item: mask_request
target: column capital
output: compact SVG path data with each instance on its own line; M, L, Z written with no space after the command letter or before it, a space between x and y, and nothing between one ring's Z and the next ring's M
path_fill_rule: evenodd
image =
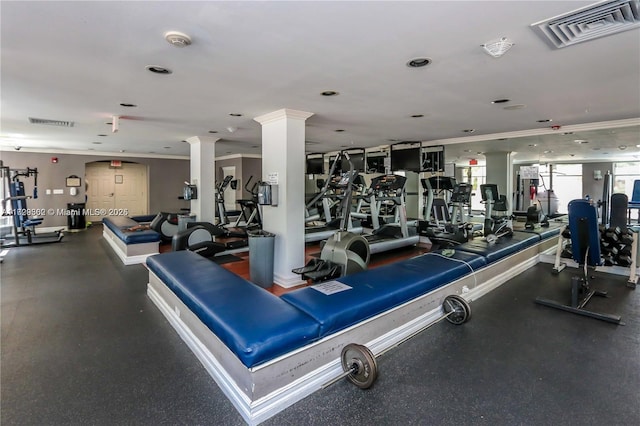
M197 143L214 143L219 140L220 140L220 138L209 136L193 136L186 139L184 140L191 145Z
M289 118L301 120L305 120L315 114L313 113L285 108L253 118L253 119L262 125L285 118Z

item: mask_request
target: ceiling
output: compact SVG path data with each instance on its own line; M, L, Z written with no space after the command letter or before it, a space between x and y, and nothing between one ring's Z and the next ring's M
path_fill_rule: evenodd
M640 30L637 26L627 31L557 49L532 29L531 24L595 3L591 1L543 1L305 2L129 2L1 1L1 111L0 148L64 152L88 151L147 156L189 156L188 137L217 138L216 155L261 154L261 128L253 118L285 107L314 113L307 121L307 152L326 152L355 147L378 147L401 141L420 141L445 145L447 162L466 163L473 158L482 161L484 152L513 151L517 162L640 160ZM492 58L480 45L505 36L516 44L502 57ZM163 38L167 31L179 31L191 36L192 45L178 49ZM30 123L28 117L73 122L73 128ZM421 68L407 67L408 60L428 56L432 64ZM166 67L172 74L155 74L145 69L149 65ZM121 115L117 134L106 123ZM337 96L321 96L322 91L337 91ZM506 103L492 104L497 99L509 99Z

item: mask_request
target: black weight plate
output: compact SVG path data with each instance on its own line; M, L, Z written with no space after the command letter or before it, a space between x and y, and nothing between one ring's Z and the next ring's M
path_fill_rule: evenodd
M471 310L470 306L466 300L462 297L454 294L446 297L443 303L443 308L444 312L449 315L445 318L451 323L457 325L463 324L469 320L471 315Z
M372 386L377 378L377 363L375 358L371 352L366 346L352 343L347 345L343 348L341 356L342 365L344 372L354 369L352 373L347 376L350 381L361 389L366 389Z

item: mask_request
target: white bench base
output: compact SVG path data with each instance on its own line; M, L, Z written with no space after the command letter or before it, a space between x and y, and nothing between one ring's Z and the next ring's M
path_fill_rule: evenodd
M125 265L139 264L145 262L147 257L154 255L159 253L159 241L127 245L105 225L103 225L103 236L105 240Z

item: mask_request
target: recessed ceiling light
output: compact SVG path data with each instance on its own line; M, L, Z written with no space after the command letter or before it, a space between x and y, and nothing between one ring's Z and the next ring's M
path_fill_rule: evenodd
M572 132L564 132L563 135L571 135L574 133Z
M171 147L169 146L165 146L162 148L167 149L171 149Z
M472 151L470 149L466 149L462 152L468 153Z
M515 44L506 37L502 37L497 40L493 40L481 45L482 48L490 55L495 58L497 58L501 56L509 50L509 49Z
M491 102L493 104L497 104L506 103L510 101L510 99L498 99Z
M187 35L181 32L175 31L168 31L164 36L166 41L172 45L180 48L188 46L192 43L191 38Z
M618 146L618 149L622 150L626 150L627 148L627 146L625 145L622 145Z
M99 142L95 141L97 142L92 142L92 144L96 144L97 145L102 144L102 142Z
M526 107L526 105L524 104L514 104L516 105L512 105L503 107L504 110L510 110L508 111L522 109Z
M172 71L166 68L160 66L154 65L147 65L145 68L149 71L153 73L160 74L166 74L164 75L172 74Z
M214 130L209 130L208 133L214 134L219 132L215 130Z
M477 154L479 155L483 155L484 153L480 151L478 151Z
M527 146L531 147L535 147L538 145L536 144L530 144Z
M475 132L475 129L465 129L463 130L462 131L462 132L467 133L471 133Z
M509 139L507 138L500 138L496 140L500 141L505 141Z
M551 150L546 150L542 152L545 154L553 153L553 151Z
M240 117L243 115L240 113L230 113L229 115L233 117Z
M324 91L320 93L322 94L320 95L325 96L334 96L339 95L339 92L335 91Z
M573 141L576 143L581 144L586 144L590 143L586 140L578 139Z
M137 105L129 103L120 103L120 106L127 107L137 107Z
M181 140L182 143L187 143L189 142L185 140Z
M550 122L553 120L551 119L541 119L536 121L539 123L543 123Z
M414 118L420 118L425 116L422 114L414 114L409 117Z
M411 68L417 68L424 67L432 63L432 59L425 57L417 57L419 58L414 58L410 60L406 63L407 66Z
M114 123L110 122L105 122L106 125L111 125Z
M570 154L569 153L570 157L574 157L576 155L574 154Z
M333 131L337 132L343 132L346 130L342 129L337 129Z
M640 144L637 144L636 147L639 148L640 148Z
M118 152L124 153L125 151L126 150L121 150Z
M109 135L105 134L98 134L97 136L101 137L105 137Z

